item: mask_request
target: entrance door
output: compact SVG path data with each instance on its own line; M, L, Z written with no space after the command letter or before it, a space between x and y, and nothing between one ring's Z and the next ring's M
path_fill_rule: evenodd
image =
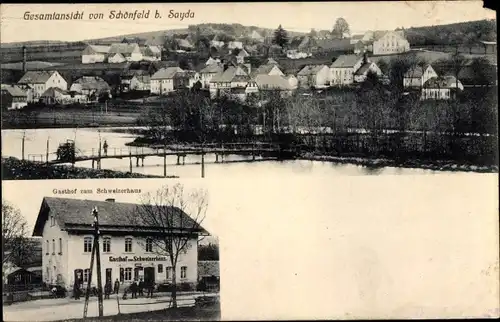
M144 270L144 281L146 285L150 285L150 283L154 285L155 281L155 268L153 267L145 267Z
M107 268L106 271L106 277L105 279L106 283L110 283L111 285L112 281L112 270L111 268Z

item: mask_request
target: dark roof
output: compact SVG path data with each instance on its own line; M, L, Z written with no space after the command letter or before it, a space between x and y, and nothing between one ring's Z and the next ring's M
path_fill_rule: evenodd
M203 276L213 276L220 277L219 261L198 261L198 276L202 277Z
M23 76L18 82L20 84L38 84L42 83L42 84L46 83L49 79L55 72L56 71L27 71Z
M359 76L360 75L365 75L368 71L373 63L371 62L370 62L362 65L355 73L355 75Z
M317 47L319 47L326 50L347 51L353 51L355 46L351 43L350 39L316 39L315 42Z
M44 197L33 232L33 236L41 236L42 234L44 225L48 218L49 213L54 216L59 226L64 230L88 230L92 229L93 220L92 211L96 206L99 214L99 222L101 230L120 231L157 231L162 228L141 217L132 215L138 211L138 209L147 206L139 204L104 201L73 199L69 198ZM179 208L170 206L149 206L160 216L167 213L174 223L172 228L182 230L190 230L207 233L202 227L197 225L193 219Z

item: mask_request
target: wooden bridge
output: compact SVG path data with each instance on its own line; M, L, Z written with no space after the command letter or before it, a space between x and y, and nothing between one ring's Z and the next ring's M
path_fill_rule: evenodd
M40 154L28 154L28 160L36 162L42 162L48 165L54 165L68 163L73 163L87 161L92 161L92 168L101 169L101 160L106 159L124 159L128 158L130 161L130 172L132 172L132 161L135 157L136 166L144 166L144 159L147 157L163 157L164 161L164 169L166 166L166 156L177 156L177 165L184 165L186 156L191 155L202 155L201 163L203 168L205 154L215 154L215 163L224 163L224 157L228 155L252 155L252 161L256 160L256 156L276 154L280 151L279 145L266 143L226 143L224 144L214 144L192 145L188 146L176 145L145 147L111 148L106 151L97 149L93 149L89 151L82 151L77 149L73 160L61 160L57 158L57 152L49 152L44 155Z

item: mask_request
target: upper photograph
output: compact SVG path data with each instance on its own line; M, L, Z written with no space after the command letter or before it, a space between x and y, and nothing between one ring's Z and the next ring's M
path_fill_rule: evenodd
M406 5L390 2L402 12L396 16L370 15L363 12L379 12L385 4L305 3L204 4L87 6L73 5L2 6L1 48L2 180L116 178L200 178L238 175L244 173L268 175L276 171L310 173L380 174L403 168L431 173L435 171L497 172L497 34L495 12L471 4L435 2L434 17L425 10L417 10L418 4Z

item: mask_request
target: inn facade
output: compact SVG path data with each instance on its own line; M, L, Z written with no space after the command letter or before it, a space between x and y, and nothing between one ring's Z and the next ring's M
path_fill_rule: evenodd
M99 213L100 231L99 241L101 258L101 280L103 287L107 281L115 282L118 278L123 289L135 280L153 281L155 284L172 282L173 273L169 255L156 248L153 239L158 230L153 227L137 225L129 222L130 214L137 210L137 204L119 203L110 198L105 201L83 200L67 198L45 197L42 202L34 230L32 235L41 237L43 241L42 260L42 278L45 283L61 285L71 291L76 280L83 286L87 285L90 273L90 265L93 240L93 220L92 211L95 206ZM176 282L195 284L197 280L198 240L199 236L208 234L203 228L189 229L189 241L185 252L181 252L176 267ZM183 223L193 222L187 214L176 208ZM97 273L94 265L91 284L97 286ZM182 226L176 230L182 233Z

